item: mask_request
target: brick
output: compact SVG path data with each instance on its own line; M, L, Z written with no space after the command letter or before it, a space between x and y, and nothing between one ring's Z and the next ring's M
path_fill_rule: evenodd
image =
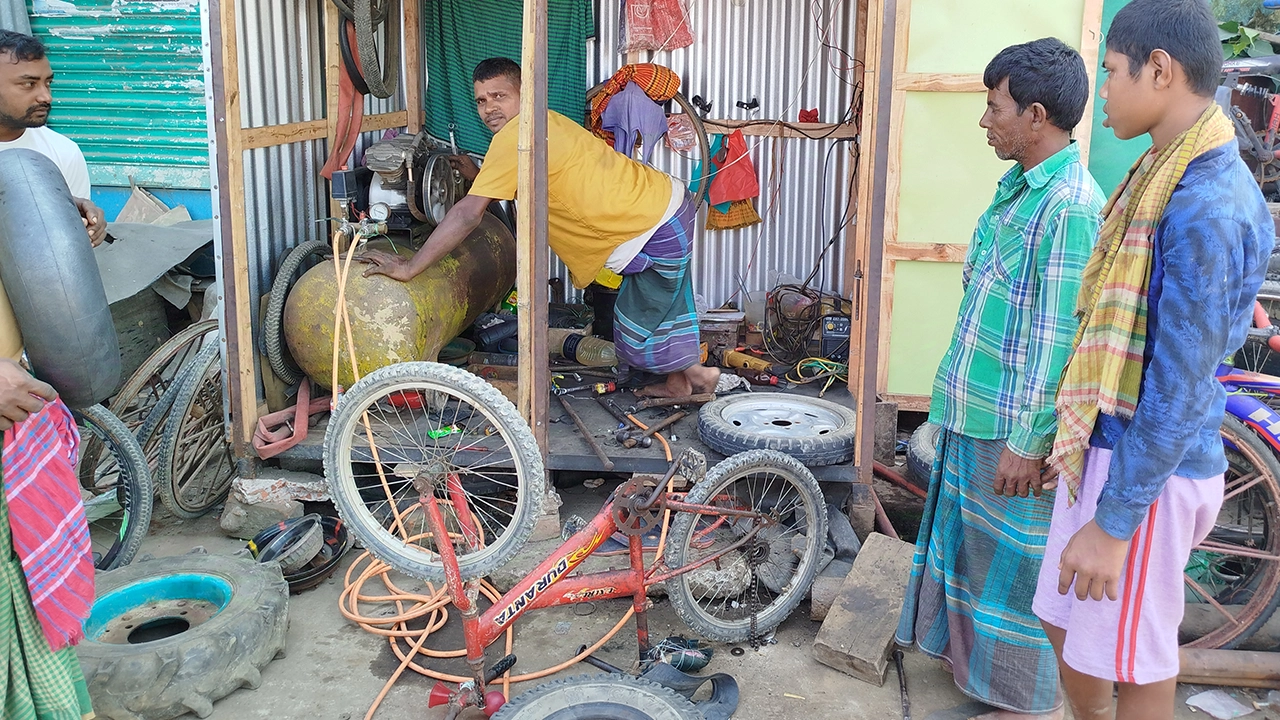
M229 536L249 540L266 528L284 520L303 516L303 506L301 502L291 500L283 503L274 502L251 504L242 503L232 496L227 499L220 523L222 530Z

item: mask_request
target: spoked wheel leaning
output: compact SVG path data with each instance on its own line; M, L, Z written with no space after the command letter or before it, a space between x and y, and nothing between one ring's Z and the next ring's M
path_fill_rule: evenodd
M204 345L216 340L217 320L209 320L195 323L176 334L158 348L129 378L107 407L130 431L135 433L161 399L176 382L181 371L195 356ZM92 471L104 450L102 443L94 437L82 437L81 448L82 468ZM149 466L154 469L155 447L148 455ZM87 483L92 478L81 476L81 482L86 489L92 489Z
M1236 353L1234 365L1244 370L1272 375L1280 375L1280 354L1273 349L1272 335L1280 325L1280 281L1265 281L1256 296L1257 306L1268 318L1260 323L1257 314L1244 346ZM1262 327L1268 325L1273 327Z
M420 501L420 490L434 493L444 515L464 580L482 577L502 566L523 546L533 530L545 490L545 471L533 434L514 406L494 387L464 370L433 362L408 362L381 368L358 381L342 396L325 436L325 470L336 507L347 525L376 557L406 575L433 582L444 581L444 572Z
M121 420L101 405L94 405L74 411L82 442L93 439L99 451L92 456L81 455L77 471L86 492L84 506L89 528L95 569L110 570L129 564L136 554L149 528L153 505L153 488L146 461L135 438Z
M176 516L189 519L200 517L222 501L228 493L234 474L234 464L226 438L223 409L222 374L219 344L213 343L201 350L174 391L172 404L160 435L157 467L155 479L162 503Z
M1235 418L1227 416L1221 430L1229 466L1225 480L1224 501L1216 522L1208 537L1192 553L1184 573L1187 600L1186 611L1180 631L1180 642L1185 646L1203 648L1234 648L1251 636L1268 621L1280 601L1280 463L1270 449L1255 432Z
M766 523L751 519L678 513L671 524L666 565L674 569L721 552L756 531L752 538L708 564L666 581L672 607L691 629L709 639L724 642L743 642L765 634L785 620L807 593L817 571L822 547L827 543L826 510L821 490L815 478L799 461L777 451L755 450L734 455L715 466L687 495L686 502L759 512L769 519Z

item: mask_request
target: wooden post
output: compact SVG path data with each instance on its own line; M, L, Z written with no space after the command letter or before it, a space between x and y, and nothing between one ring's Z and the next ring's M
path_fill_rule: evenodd
M339 140L337 136L338 129L340 70L339 35L342 25L340 12L334 2L323 2L323 20L326 63L325 70L327 145L327 153L332 153ZM330 216L337 217L342 213L339 204L330 197ZM322 226L326 229L324 240L329 241L331 226Z
M252 458L251 441L258 414L256 374L250 306L247 235L244 201L244 157L239 83L236 5L233 0L211 0L209 11L210 49L211 64L222 71L213 73L214 125L218 167L226 171L219 176L217 219L219 223L221 248L222 338L226 369L228 409L231 420L231 441L235 458Z
M403 82L407 114L407 133L416 134L421 130L423 118L423 103L422 98L423 80L421 60L423 42L421 16L422 2L413 0L407 0L403 6L403 28L404 38L403 45L405 77Z
M528 421L545 459L547 454L547 434L549 379L547 340L548 213L547 162L547 0L527 0L524 4L521 103L518 148L519 157L517 196L520 210L517 216L517 280L519 331L519 408Z
M849 390L859 401L856 459L860 481L870 483L873 471L875 429L874 410L878 392L880 352L882 286L885 196L884 187L888 156L888 126L893 70L896 5L895 0L872 0L858 7L866 10L866 20L859 20L859 25L866 28L865 40L858 54L864 61L863 102L857 196L857 221L853 228L855 247L851 255L851 273L861 276L854 299L857 316L851 326L849 377Z
M1093 127L1093 118L1098 90L1097 81L1097 67L1102 38L1101 26L1103 14L1104 0L1085 0L1082 16L1082 36L1080 50L1086 69L1089 81L1090 93L1082 119L1074 133L1076 139L1079 143L1082 163L1087 167L1089 157L1091 136Z

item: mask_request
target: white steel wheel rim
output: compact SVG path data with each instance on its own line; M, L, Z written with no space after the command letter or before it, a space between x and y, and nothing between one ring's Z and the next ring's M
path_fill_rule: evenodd
M847 424L843 416L831 409L814 404L799 402L784 397L768 398L754 397L727 404L719 413L722 419L735 429L766 437L790 438L797 437L824 437L840 430Z

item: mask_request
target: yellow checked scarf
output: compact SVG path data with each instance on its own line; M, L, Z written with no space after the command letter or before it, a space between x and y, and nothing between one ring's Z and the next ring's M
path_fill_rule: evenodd
M1105 208L1099 241L1084 271L1078 307L1081 324L1075 340L1075 351L1064 370L1056 401L1058 428L1050 463L1058 470L1068 492L1068 504L1075 502L1083 468L1084 458L1099 412L1130 419L1135 411L1141 384L1147 329L1147 299L1152 261L1154 233L1170 198L1191 160L1236 139L1233 125L1215 103L1208 108L1195 125L1159 150L1146 153L1132 168Z

